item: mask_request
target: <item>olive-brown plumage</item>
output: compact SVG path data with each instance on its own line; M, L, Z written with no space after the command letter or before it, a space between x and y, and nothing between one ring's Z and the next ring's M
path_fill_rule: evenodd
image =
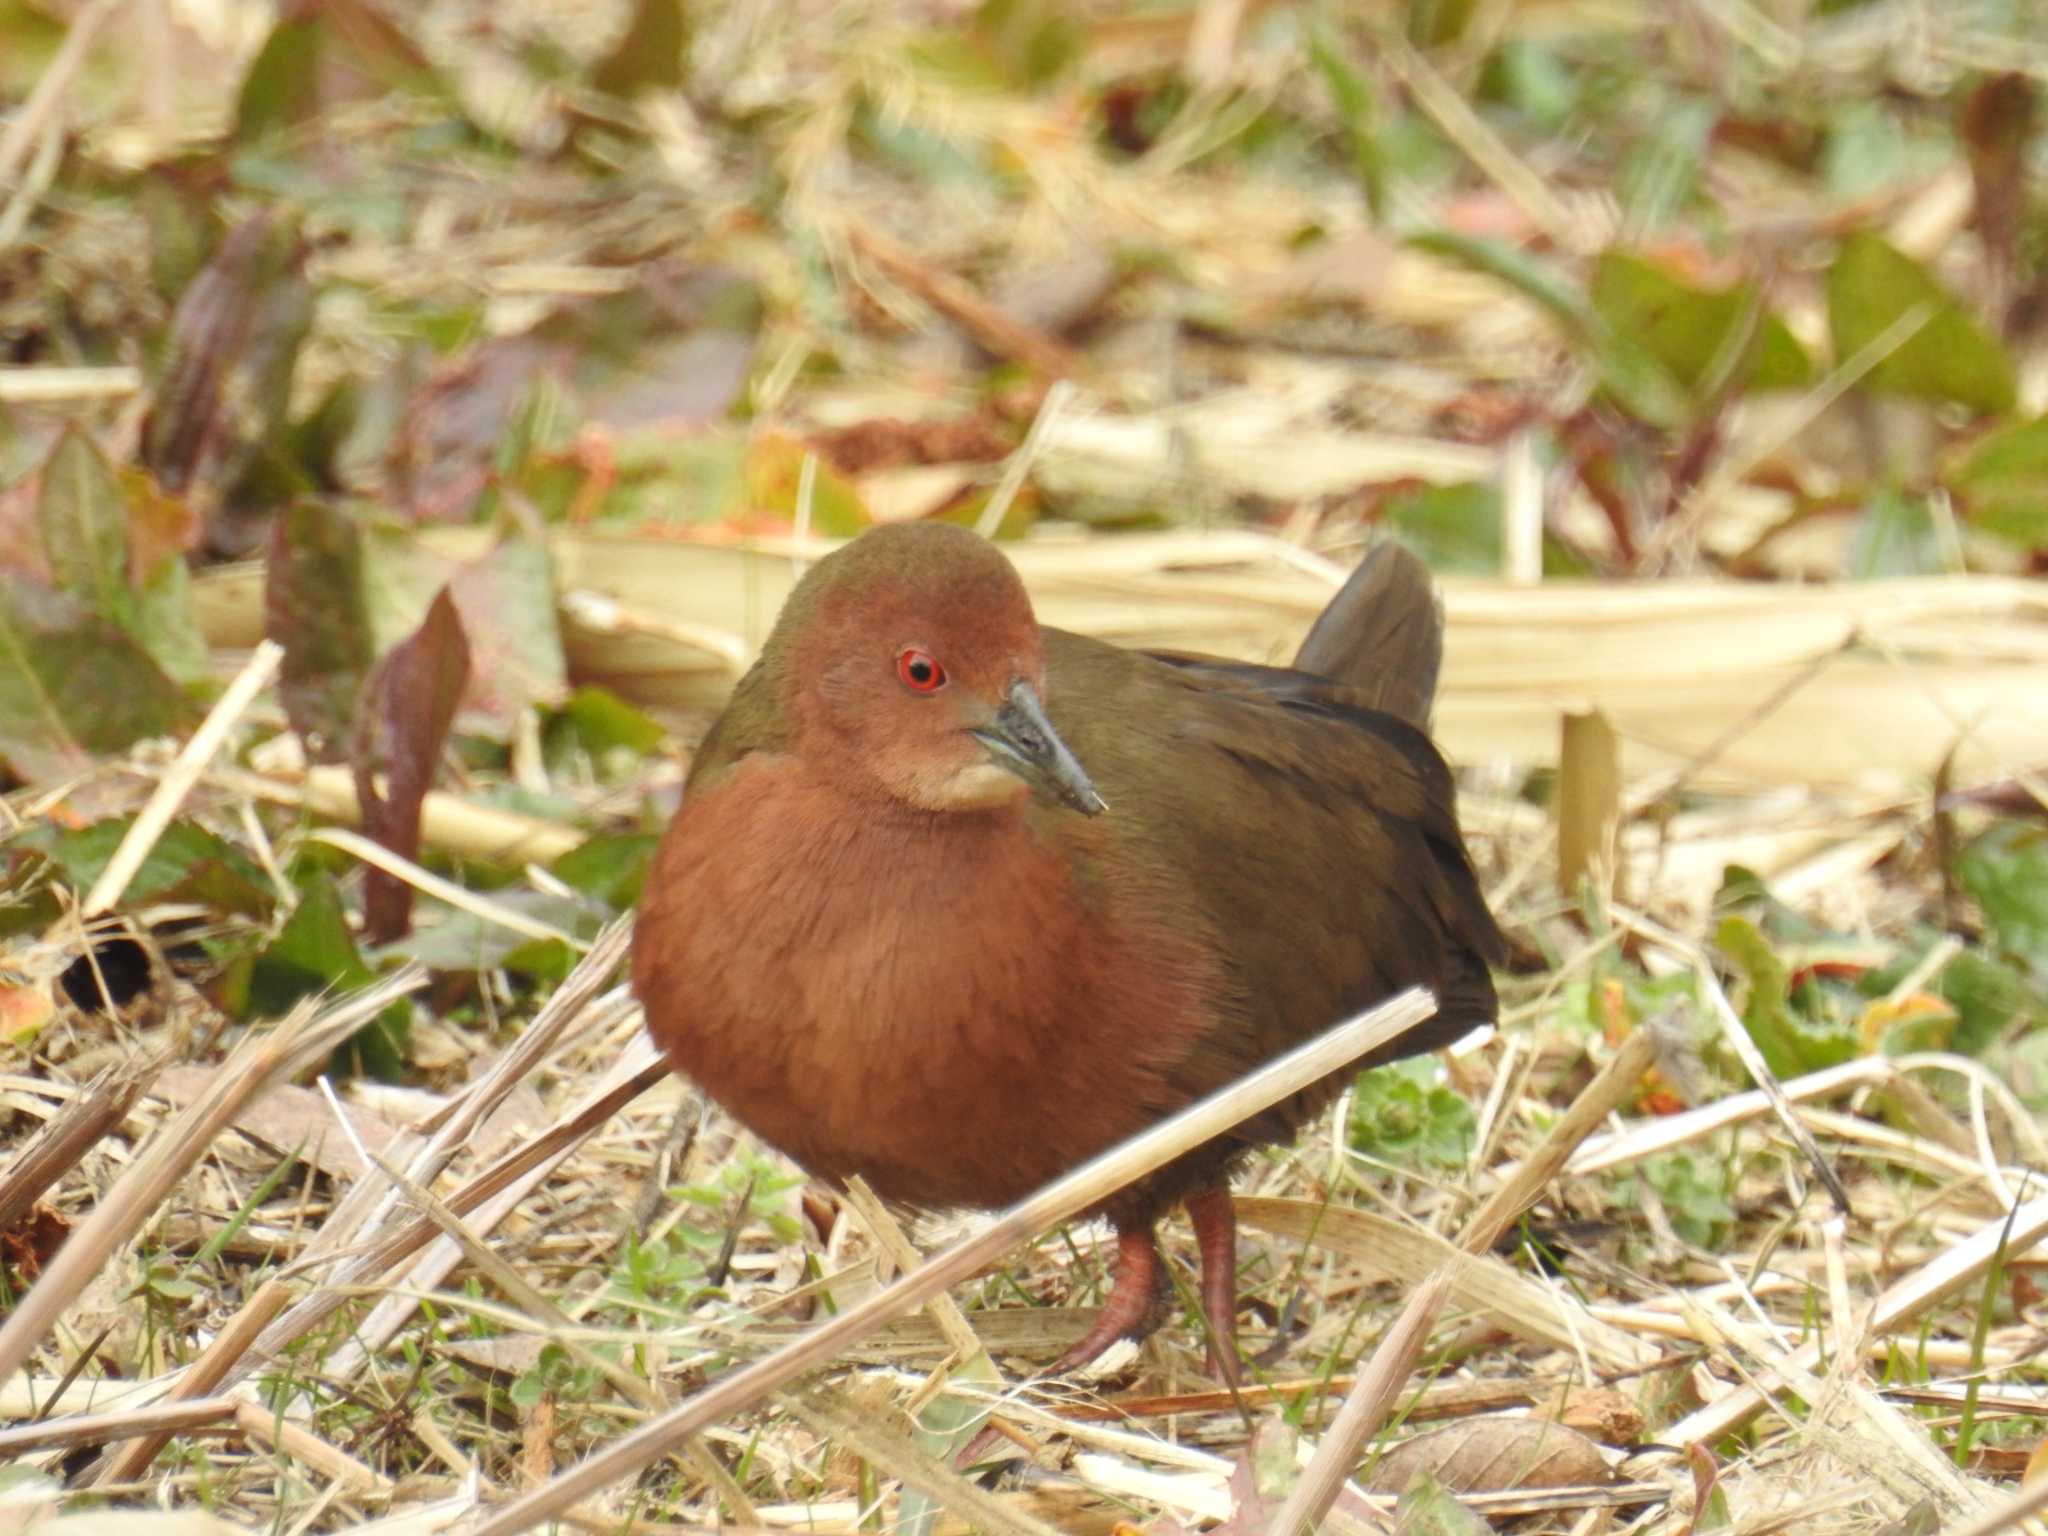
M652 1032L674 1063L765 1139L826 1179L860 1174L885 1197L925 1206L1001 1206L1405 985L1431 987L1440 1012L1375 1059L1428 1051L1494 1015L1487 963L1502 947L1459 838L1451 777L1425 733L1440 651L1440 623L1426 571L1392 546L1376 550L1317 623L1292 669L1141 652L1038 626L1016 573L994 547L955 527L922 523L875 530L819 563L798 586L762 653L701 748L646 887L634 942L633 978ZM1349 1078L1348 1070L1118 1193L1103 1207L1120 1233L1119 1281L1096 1329L1061 1362L1073 1365L1149 1323L1163 1278L1151 1228L1163 1211L1185 1202L1196 1220L1219 1370L1234 1372L1234 1232L1226 1183L1250 1147L1287 1138Z

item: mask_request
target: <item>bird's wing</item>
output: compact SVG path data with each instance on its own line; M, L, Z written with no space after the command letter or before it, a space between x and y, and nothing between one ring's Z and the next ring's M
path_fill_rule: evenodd
M1055 724L1102 791L1130 899L1166 905L1153 919L1203 931L1230 962L1232 995L1173 1075L1189 1098L1206 1093L1408 984L1428 985L1438 995L1440 1014L1374 1058L1387 1059L1435 1048L1494 1016L1495 1000L1486 962L1502 953L1503 941L1481 894L1458 830L1452 775L1425 735L1409 723L1360 703L1356 692L1302 672L1131 652L1047 630L1048 706ZM1271 1140L1316 1106L1320 1093L1247 1132Z

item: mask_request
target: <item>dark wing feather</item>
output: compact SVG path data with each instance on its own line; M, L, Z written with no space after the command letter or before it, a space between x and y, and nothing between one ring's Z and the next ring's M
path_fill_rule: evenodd
M1172 1075L1175 1091L1192 1101L1411 983L1430 987L1439 997L1440 1014L1372 1058L1381 1061L1433 1049L1494 1016L1495 999L1486 964L1504 949L1458 834L1452 775L1424 733L1405 721L1364 704L1358 691L1300 671L1136 653L1048 629L1048 706L1054 722L1107 798L1121 876L1165 923L1205 935L1230 964L1230 996ZM1330 1097L1337 1079L1244 1128L1249 1139L1278 1140ZM1047 816L1046 835L1061 836L1058 816Z

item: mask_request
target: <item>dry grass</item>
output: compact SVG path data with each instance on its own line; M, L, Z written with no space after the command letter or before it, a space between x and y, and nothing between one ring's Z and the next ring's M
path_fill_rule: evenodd
M1503 984L1503 1024L1442 1063L1473 1121L1463 1162L1376 1156L1336 1112L1240 1181L1251 1380L1234 1396L1207 1379L1192 1308L1096 1381L1038 1379L1106 1288L1109 1250L1070 1191L999 1218L925 1217L903 1238L888 1211L822 1198L656 1060L619 974L625 925L570 943L574 972L541 987L494 968L416 1017L410 1085L319 1081L308 1063L423 975L408 969L262 1028L234 1022L170 966L120 1011L76 1007L56 978L115 933L149 947L250 927L202 905L122 902L123 889L173 817L220 830L291 900L293 859L378 860L432 898L432 919L561 938L523 904L592 829L626 829L673 798L678 765L661 754L609 778L533 766L446 777L423 809L429 871L360 839L348 771L306 762L268 695L260 566L218 563L194 581L198 625L235 686L181 754L151 747L0 800L9 824L137 813L131 844L48 928L0 954L0 1233L23 1236L0 1349L0 1526L272 1532L510 1530L543 1510L577 1529L1038 1532L1396 1530L1397 1467L1470 1477L1465 1509L1527 1536L1850 1535L2024 1529L2014 1483L2048 1422L2041 1300L2048 1138L2018 1084L1950 1051L1877 1052L1752 1091L1725 1048L1748 1037L1711 950L1727 868L1742 865L1825 939L1773 941L1787 968L1844 963L1902 973L1886 1002L1907 1010L1954 955L1943 827L1929 783L2048 800L2048 602L2019 574L1936 575L1830 585L1716 580L1703 567L1752 555L1786 578L1838 554L1749 471L1817 465L1853 382L1910 334L1903 326L1789 400L1732 410L1724 456L1673 502L1640 584L1527 583L1545 526L1599 547L1601 515L1582 488L1546 479L1528 441L1458 442L1438 429L1459 401L1515 391L1583 405L1596 384L1541 304L1381 232L1349 186L1216 172L1212 159L1295 80L1237 37L1274 7L1209 0L1179 12L1087 13L1091 67L1179 69L1229 86L1192 92L1142 159L1106 159L1057 100L954 88L904 64L907 7L731 4L704 24L722 111L760 114L761 164L736 168L686 99L604 105L650 146L625 195L549 152L575 113L504 48L470 46L488 6L436 4L419 32L472 116L527 152L517 183L398 156L408 228L313 250L323 309L298 384L308 394L399 353L365 304L474 305L492 338L675 258L745 267L770 297L745 406L769 427L804 432L985 402L895 340L978 347L1054 378L1009 460L864 481L871 503L923 510L966 488L991 529L1023 498L1175 506L1181 527L1013 546L1046 620L1122 641L1265 659L1287 654L1366 534L1356 488L1502 478L1502 577L1451 579L1441 739L1467 771L1463 818L1490 895L1529 957ZM746 664L816 539L706 538L567 518L546 527L569 673L662 712L688 741ZM1151 315L1112 315L1109 339L1082 348L987 297L1086 225L1098 246L1167 253L1197 299L1233 299L1228 337L1177 336L1161 364ZM1399 46L1387 64L1481 184L1567 253L1605 241L1622 210L1556 170L1558 146L1508 143L1465 103L1472 58ZM2038 75L2038 49L1878 4L1795 38L1755 5L1699 4L1686 16L1820 94L1860 92L1871 59L1907 49L1931 71L2007 45ZM0 232L47 187L88 36L118 9L97 0L0 137ZM1026 192L1007 202L880 176L844 148L861 111L996 159ZM1569 860L1592 879L1559 895L1559 831L1527 788L1558 756L1563 717L1595 710L1614 728L1613 774L1588 773ZM98 412L132 437L144 373L126 365L0 368L0 400ZM148 64L94 152L141 165L220 131L231 88L148 111ZM1928 261L1956 251L1954 168L1857 212ZM1820 238L1804 183L1748 160L1739 237ZM586 59L611 46L624 8L595 4L520 9L525 35ZM1641 30L1653 13L1575 3L1481 7L1483 28ZM417 109L379 97L344 103L308 138L373 158ZM490 531L436 526L404 546L426 587L484 551ZM262 7L193 0L224 65L261 40ZM116 287L124 229L79 217L83 266ZM1795 271L1778 297L1801 335L1826 328L1820 284ZM1345 350L1315 328L1370 320L1398 339ZM784 238L761 232L751 177L773 171Z

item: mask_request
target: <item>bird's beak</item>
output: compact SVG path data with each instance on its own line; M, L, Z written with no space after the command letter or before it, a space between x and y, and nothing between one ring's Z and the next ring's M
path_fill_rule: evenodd
M1049 721L1031 684L1020 680L1011 687L1001 708L987 725L969 731L986 748L992 761L1034 787L1047 791L1070 807L1092 817L1108 808L1084 770Z

